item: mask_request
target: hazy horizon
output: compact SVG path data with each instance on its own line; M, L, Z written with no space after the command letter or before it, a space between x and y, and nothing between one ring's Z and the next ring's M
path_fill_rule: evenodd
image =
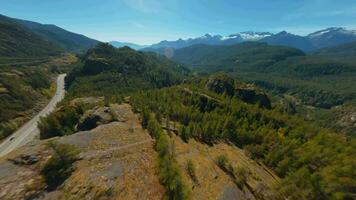
M39 0L2 0L2 5L0 9L0 13L10 17L28 20L46 24L54 24L65 29L105 42L114 41L127 42L144 45L152 44L164 40L173 40L199 37L207 33L214 35L218 34L224 36L240 32L249 31L277 33L284 30L293 34L306 35L315 31L330 27L344 27L350 29L356 29L356 2L349 0L341 0L337 2L329 0L303 0L296 2L292 0L279 0L272 2L266 2L258 0L219 1L215 0L210 1L200 0L192 2L185 0L180 1L176 0L161 1L157 0L109 0L104 3L96 0L79 0L74 2L69 0L44 2ZM69 5L72 9L66 9Z

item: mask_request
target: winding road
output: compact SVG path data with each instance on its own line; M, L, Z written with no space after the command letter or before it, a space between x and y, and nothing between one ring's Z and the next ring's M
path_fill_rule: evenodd
M64 83L64 79L66 75L67 74L62 74L58 76L57 81L57 86L56 93L47 106L29 121L20 128L6 139L0 144L0 157L5 155L19 147L24 145L34 140L39 134L39 130L37 127L37 125L40 119L40 117L46 116L48 114L53 111L56 106L57 103L63 99L65 94Z

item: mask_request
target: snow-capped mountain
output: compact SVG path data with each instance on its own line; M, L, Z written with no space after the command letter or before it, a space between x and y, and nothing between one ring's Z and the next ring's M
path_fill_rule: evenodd
M309 34L307 37L311 42L313 45L315 49L343 44L345 44L351 42L356 41L356 31L354 30L348 30L344 28L336 27L326 29L322 30Z
M263 38L260 40L258 41L263 42L265 42L271 45L276 45L293 47L297 48L306 52L313 50L313 46L309 39L305 37L292 34L285 31L282 31L282 32Z
M254 32L250 31L248 32L244 32L233 34L227 36L215 35L206 34L200 37L194 38L190 38L185 40L181 39L179 39L175 41L167 41L165 40L160 42L156 44L151 45L149 48L181 48L189 46L196 44L220 45L231 45L247 41L257 41L265 37L271 36L273 34L266 32Z
M274 34L267 32L256 32L248 31L246 32L241 32L240 35L244 41L257 41L262 39L266 37L272 36Z
M339 45L351 42L356 41L356 31L350 30L344 28L332 27L312 33L306 36L301 36L289 33L285 31L275 34L267 32L254 32L252 31L242 32L225 36L218 35L214 35L206 34L200 37L194 38L185 39L181 39L174 41L162 41L156 44L149 46L146 50L151 50L163 48L173 48L177 49L197 44L218 45L232 45L243 42L250 41L265 42L271 45L281 45L293 47L300 49L306 52L312 51L318 49L331 46Z
M330 28L324 29L310 34L309 33L308 38L318 38L326 36L324 35L337 34L341 34L354 36L356 35L356 31L354 30L347 30L346 28L336 27L332 27Z

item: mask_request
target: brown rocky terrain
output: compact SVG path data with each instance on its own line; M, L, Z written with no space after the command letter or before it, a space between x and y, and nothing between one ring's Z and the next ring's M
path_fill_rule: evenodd
M44 140L23 147L0 159L0 199L8 200L17 199L64 199L78 200L85 199L164 199L166 189L159 183L157 164L158 156L154 149L154 141L146 130L142 128L138 114L134 114L128 104L113 104L105 106L96 107L84 113L79 123L86 123L99 125L90 130L80 131L71 135ZM206 145L192 139L187 143L183 142L179 137L172 133L170 138L184 182L188 187L191 199L216 199L220 200L239 199L273 199L272 191L279 181L278 177L263 165L250 159L243 150L225 143L216 144L212 146ZM54 155L54 149L50 147L49 142L73 146L80 153L73 165L73 172L63 183L54 189L50 188L43 173L44 167ZM216 159L222 155L226 157L237 177L222 169L217 163ZM97 101L101 103L102 99L85 98L70 102ZM244 176L244 181L241 186L237 182L241 177L239 176ZM187 163L191 164L190 169Z
M71 176L59 187L53 191L47 191L47 186L41 173L41 170L44 164L51 156L51 151L46 144L48 140L42 141L38 144L24 147L12 153L6 157L0 159L0 199L23 199L30 198L35 196L39 199L149 199L162 199L165 190L159 183L155 167L156 153L153 148L153 141L147 132L143 129L139 123L138 116L132 113L129 104L111 106L125 117L118 121L103 125L89 131L78 132L78 133L60 138L49 139L60 143L73 145L80 150L79 159L74 165L75 169ZM33 160L28 163L28 159Z
M217 199L221 200L240 199L274 199L272 195L272 191L279 181L279 178L271 171L261 164L252 160L246 155L244 151L238 148L222 143L211 146L200 143L194 140L190 140L189 143L184 143L179 137L173 136L171 139L175 147L178 162L183 172L185 182L192 189L192 199ZM243 169L247 180L245 186L241 189L236 185L232 177L221 169L219 167L216 163L216 157L223 155L230 161L232 167L237 171ZM195 178L192 178L187 169L187 162L192 162L195 167Z

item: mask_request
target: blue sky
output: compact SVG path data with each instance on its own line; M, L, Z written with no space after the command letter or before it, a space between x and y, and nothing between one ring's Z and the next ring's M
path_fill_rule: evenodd
M263 31L278 32L283 30L302 35L328 27L340 26L356 30L356 0L0 0L0 13L12 17L26 19L43 23L55 24L68 30L86 35L102 41L109 41L114 40L144 44L149 44L164 40L172 40L200 36L206 33L226 35L243 31Z

